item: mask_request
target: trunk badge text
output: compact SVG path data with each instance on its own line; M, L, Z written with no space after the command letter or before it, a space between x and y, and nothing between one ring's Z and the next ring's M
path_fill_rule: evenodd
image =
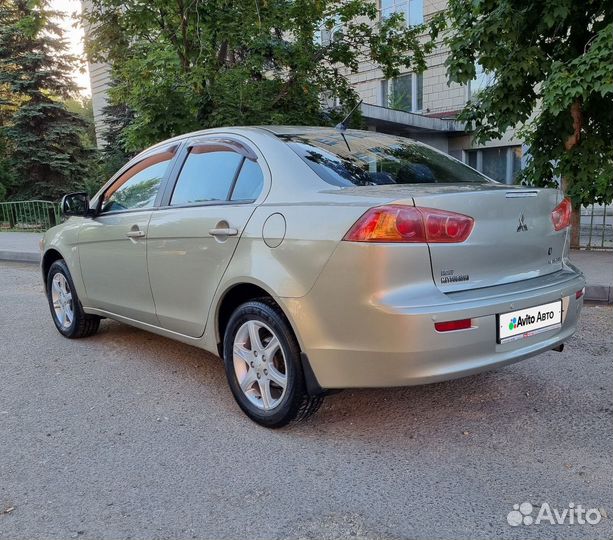
M466 282L470 279L468 274L458 274L456 275L454 270L441 270L441 284L446 284L462 282Z

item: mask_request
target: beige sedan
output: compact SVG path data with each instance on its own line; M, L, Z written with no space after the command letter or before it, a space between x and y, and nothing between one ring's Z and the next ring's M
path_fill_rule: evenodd
M500 185L451 157L415 141L368 132L321 128L257 127L217 129L184 135L149 148L124 166L90 201L83 192L66 196L62 203L66 221L44 234L42 270L53 320L59 332L70 339L94 334L104 316L211 351L224 359L229 385L238 404L249 417L263 425L276 428L314 413L327 390L351 387L413 385L459 377L514 362L562 345L574 333L582 304L584 281L581 273L567 261L570 204L557 190Z

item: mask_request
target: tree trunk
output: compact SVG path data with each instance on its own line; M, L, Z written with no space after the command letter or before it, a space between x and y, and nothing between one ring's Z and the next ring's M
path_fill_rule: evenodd
M571 226L570 237L570 245L571 249L579 249L580 245L580 206L578 206L573 202L571 200L572 204ZM563 177L561 183L563 193L567 195L569 184L567 177Z
M580 206L578 209L573 203L573 207L571 219L571 228L570 245L571 249L580 249Z
M582 106L581 101L578 99L572 103L570 110L570 114L573 120L573 133L569 136L565 142L565 148L568 153L580 143L583 118ZM579 249L580 245L580 208L573 201L572 205L571 228L570 247L573 249ZM562 181L562 189L565 195L568 193L569 179L563 176Z

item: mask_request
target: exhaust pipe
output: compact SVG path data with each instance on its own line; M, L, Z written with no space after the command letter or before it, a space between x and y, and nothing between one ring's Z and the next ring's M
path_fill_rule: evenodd
M562 352L564 349L564 343L561 344L557 346L552 348L553 351Z

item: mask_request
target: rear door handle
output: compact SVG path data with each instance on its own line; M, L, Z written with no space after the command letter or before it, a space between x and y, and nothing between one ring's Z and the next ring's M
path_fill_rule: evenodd
M227 227L229 228L214 228L209 230L209 234L212 236L221 236L219 237L228 236L234 236L238 235L238 230L235 228L231 228Z
M137 229L138 230L131 230L125 234L129 238L141 238L146 236L145 232Z

